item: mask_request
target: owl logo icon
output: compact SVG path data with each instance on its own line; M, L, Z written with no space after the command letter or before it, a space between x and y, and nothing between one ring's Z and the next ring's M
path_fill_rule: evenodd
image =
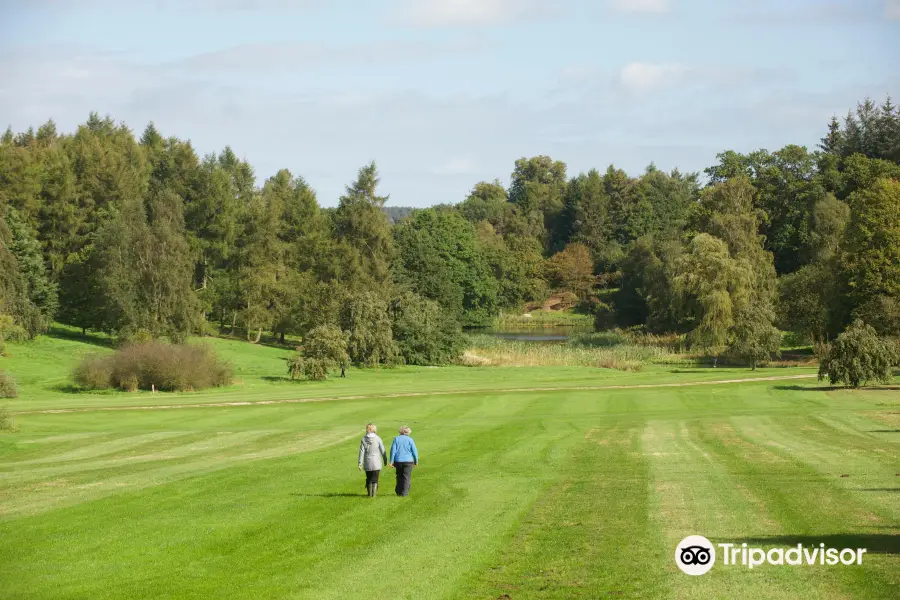
M682 540L678 545L675 552L675 560L676 564L682 572L693 576L702 575L708 572L715 564L715 549L712 543L705 537L696 535L692 535Z

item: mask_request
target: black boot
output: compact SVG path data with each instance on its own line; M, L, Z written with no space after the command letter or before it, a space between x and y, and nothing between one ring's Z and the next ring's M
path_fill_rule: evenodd
M373 483L372 486L371 497L376 497L376 495L378 487L378 483Z
M375 485L370 483L366 485L367 489L367 495L368 497L372 497L374 495L373 492L373 485Z

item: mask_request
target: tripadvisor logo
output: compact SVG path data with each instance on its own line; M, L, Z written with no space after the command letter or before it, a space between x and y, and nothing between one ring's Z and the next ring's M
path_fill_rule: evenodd
M713 545L706 537L695 535L687 537L678 544L675 554L675 560L678 567L686 574L695 576L707 573L714 565L716 561L716 553Z
M863 556L868 550L860 548L855 549L847 548L841 549L827 548L823 542L817 546L805 547L801 544L787 548L772 548L768 550L743 544L727 543L713 544L703 536L693 535L687 537L678 544L675 553L675 562L681 571L693 576L706 574L715 565L717 557L716 545L720 551L723 566L744 566L750 569L766 564L795 566L808 565L833 566L840 564L847 565L861 565Z

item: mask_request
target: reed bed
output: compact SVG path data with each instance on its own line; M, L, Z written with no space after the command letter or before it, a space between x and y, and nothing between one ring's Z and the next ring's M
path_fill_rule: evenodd
M569 342L554 343L507 340L487 335L469 335L467 349L460 360L461 364L472 366L584 366L616 369L626 371L639 371L647 364L693 364L691 358L660 345L642 344L623 338L616 343L612 339L600 340L594 333L586 336L573 336Z

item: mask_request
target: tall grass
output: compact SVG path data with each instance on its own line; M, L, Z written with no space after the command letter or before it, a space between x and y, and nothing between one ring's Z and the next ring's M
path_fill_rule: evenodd
M590 328L593 324L593 316L567 311L552 311L536 310L528 313L502 313L495 318L492 326L496 329L519 329L561 327L579 327Z
M652 363L682 364L691 362L688 358L662 346L636 343L623 338L616 340L610 338L573 336L569 343L539 343L506 339L485 335L469 335L468 347L461 360L461 364L473 366L585 366L616 369L626 371L637 371Z
M688 343L685 335L674 333L658 335L639 331L629 331L618 329L589 333L577 333L570 336L568 341L569 345L585 347L613 347L625 345L651 346L664 348L674 353L683 354L688 352Z

